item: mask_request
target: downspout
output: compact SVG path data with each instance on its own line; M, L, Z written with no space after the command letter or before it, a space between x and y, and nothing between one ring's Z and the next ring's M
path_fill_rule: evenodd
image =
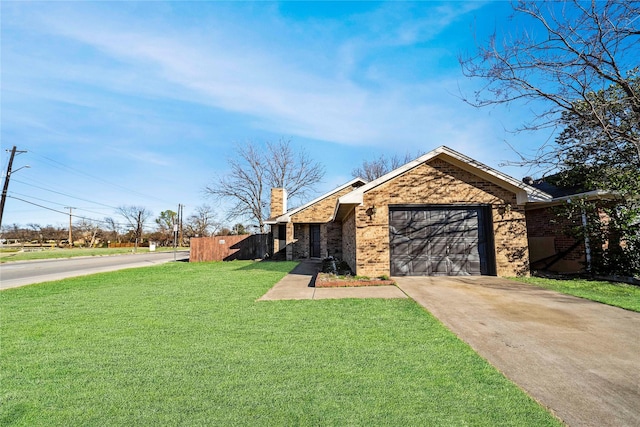
M582 224L584 231L585 256L586 260L587 270L590 274L592 268L591 259L590 241L587 229L587 214L583 206L581 209Z

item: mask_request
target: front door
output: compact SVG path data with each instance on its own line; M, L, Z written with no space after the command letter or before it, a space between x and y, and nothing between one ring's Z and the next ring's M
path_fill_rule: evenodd
M319 258L321 250L320 249L320 224L310 224L309 226L310 256L314 258Z

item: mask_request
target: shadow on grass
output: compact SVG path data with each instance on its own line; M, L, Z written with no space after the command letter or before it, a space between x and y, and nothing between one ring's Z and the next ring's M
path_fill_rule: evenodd
M261 261L257 261L247 265L237 268L238 271L244 271L257 270L275 272L288 273L296 267L300 263L292 261L279 261L263 260Z

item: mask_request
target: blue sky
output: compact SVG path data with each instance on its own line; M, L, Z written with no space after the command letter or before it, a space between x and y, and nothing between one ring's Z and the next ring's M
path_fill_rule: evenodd
M202 190L227 170L227 161L238 145L288 139L326 167L326 175L315 196L350 180L352 170L362 162L383 155L426 152L443 144L520 179L531 171L498 165L516 157L505 141L526 152L542 144L548 135L514 135L504 130L516 128L531 113L525 108L474 109L459 99L459 92L470 94L483 83L462 76L457 56L473 52L476 41L484 41L495 29L511 31L509 2L317 2L18 2L2 1L1 116L2 171L6 170L9 149L14 145L29 152L16 157L13 167L30 166L13 174L9 194L64 213L66 205L76 207L77 214L96 219L115 215L114 208L124 205L144 205L155 215L184 203L186 216L203 203L214 206L221 220L226 206L207 199ZM2 223L66 224L69 216L9 198Z

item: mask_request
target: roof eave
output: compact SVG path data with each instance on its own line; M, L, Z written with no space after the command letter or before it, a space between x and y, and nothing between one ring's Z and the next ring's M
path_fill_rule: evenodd
M342 221L351 211L362 204L360 203L337 203L332 217L329 222Z
M602 200L614 200L621 197L617 193L604 190L594 190L591 191L552 198L548 200L539 200L533 201L528 204L528 207L535 208L552 206L564 203L570 203L574 199L591 200L601 199Z
M363 204L363 195L357 189L339 198L336 203L333 214L330 221L342 220L352 209Z
M275 218L271 218L264 221L264 224L271 225L286 223L290 222L290 218L289 214L285 214Z
M358 177L334 189L307 203L306 204L291 210L285 214L277 218L278 219L286 217L286 220L283 222L290 222L290 216L291 216L311 206L336 193L358 182L366 184L366 180Z

